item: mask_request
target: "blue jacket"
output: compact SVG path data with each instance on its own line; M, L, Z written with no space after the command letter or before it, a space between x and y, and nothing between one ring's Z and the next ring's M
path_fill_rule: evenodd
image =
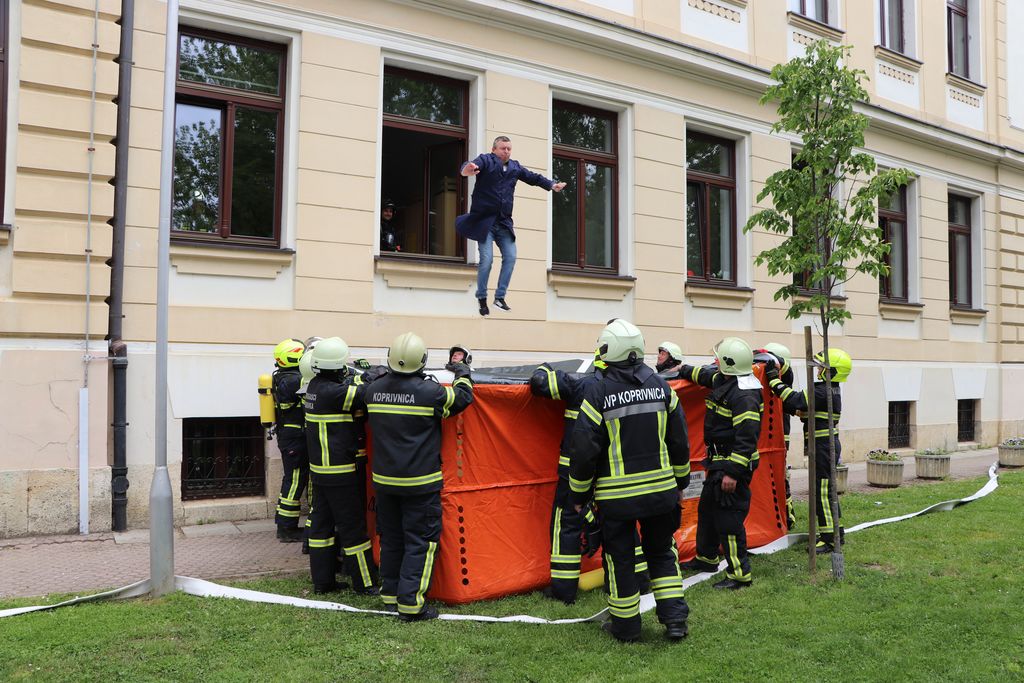
M461 236L477 241L484 240L493 226L505 227L514 233L512 216L515 186L520 179L530 185L538 186L550 191L555 181L525 168L517 161L510 159L505 170L497 156L491 152L477 156L473 161L480 169L472 195L472 202L470 212L456 217L456 230Z

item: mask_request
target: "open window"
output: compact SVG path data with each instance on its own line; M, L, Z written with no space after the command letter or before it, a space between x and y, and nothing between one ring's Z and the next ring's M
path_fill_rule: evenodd
M455 217L466 210L466 180L459 173L460 165L467 158L468 140L468 83L435 75L388 67L384 74L382 149L382 199L394 205L392 211L382 213L381 235L392 235L393 239L381 239L381 254L391 256L411 255L452 260L465 259L465 240L455 232Z

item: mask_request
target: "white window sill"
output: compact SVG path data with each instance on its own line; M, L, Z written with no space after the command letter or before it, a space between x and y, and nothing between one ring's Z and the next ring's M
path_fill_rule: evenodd
M375 264L375 272L381 274L387 285L392 288L429 289L451 291L465 291L476 282L477 267L473 264L446 262L431 262L412 259L377 257Z
M798 13L792 12L787 12L787 21L789 25L804 30L817 36L837 43L842 41L845 34L843 30L838 28L807 17Z
M921 318L923 311L923 305L903 302L895 302L879 301L878 308L880 317L887 320L906 321L915 321Z
M972 309L950 308L950 319L951 323L961 325L970 325L975 326L985 321L988 311L984 309Z
M754 290L749 288L707 285L700 283L687 282L685 286L685 296L694 307L733 310L742 310L753 298Z
M294 251L287 249L268 249L236 248L208 245L179 244L170 244L170 262L179 274L213 275L273 279L286 267L292 264L295 256Z
M581 272L577 273L553 270L548 270L548 282L558 297L590 299L613 301L621 301L635 287L635 278L628 276L590 274Z

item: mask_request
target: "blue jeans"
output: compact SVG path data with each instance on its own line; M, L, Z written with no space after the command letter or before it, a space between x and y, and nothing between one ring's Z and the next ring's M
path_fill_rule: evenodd
M478 242L479 261L476 299L487 299L487 288L493 260L493 244L496 243L501 254L501 267L495 292L495 298L504 298L513 272L517 254L516 245L513 234L509 229L502 227L493 227L485 239Z

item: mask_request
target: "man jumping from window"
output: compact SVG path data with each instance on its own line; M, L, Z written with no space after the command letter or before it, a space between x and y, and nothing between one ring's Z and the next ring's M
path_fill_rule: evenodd
M463 164L460 170L462 177L477 176L470 213L456 217L456 229L460 235L478 242L479 258L476 298L479 302L479 314L486 317L490 313L487 301L487 287L493 259L493 244L497 243L501 256L502 263L495 292L494 305L506 311L510 310L505 297L516 260L516 249L512 215L515 187L518 180L559 193L567 183L557 182L529 170L511 158L511 140L504 135L494 139L491 151Z

